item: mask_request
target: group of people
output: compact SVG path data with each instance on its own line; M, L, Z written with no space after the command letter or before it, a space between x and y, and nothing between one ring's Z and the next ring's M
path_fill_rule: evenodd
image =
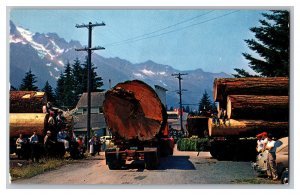
M261 152L262 153L266 151L267 155L267 173L268 177L274 180L278 180L278 176L276 164L276 141L272 139L271 135L265 132L264 132L257 135L256 134L257 140L257 145L256 149L258 153L259 156Z
M38 135L37 137L36 131L33 131L33 135L30 138L26 139L24 138L22 134L19 134L19 136L17 140L16 141L16 153L19 160L22 157L28 160L30 156L32 160L32 162L39 162L40 154L38 145L39 143ZM31 151L31 153L30 154L27 152Z

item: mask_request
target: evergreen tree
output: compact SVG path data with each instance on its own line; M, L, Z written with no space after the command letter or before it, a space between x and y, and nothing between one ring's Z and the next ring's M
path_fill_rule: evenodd
M66 67L64 73L64 77L63 96L63 100L64 106L68 108L74 108L77 102L74 85L74 78L72 72L71 66L69 62L67 62Z
M17 91L18 89L12 85L10 87L10 91Z
M185 108L185 112L190 113L190 107L187 105Z
M289 43L290 41L289 16L289 12L285 10L276 10L269 13L264 13L261 15L265 18L259 21L261 25L258 27L253 27L249 29L255 34L255 39L249 39L245 41L250 49L256 52L260 56L256 57L252 55L247 53L243 53L243 55L249 62L249 67L262 76L268 77L289 76L289 62L290 64L289 55L290 47ZM236 77L242 77L251 75L242 69L234 69L239 73L233 75Z
M79 96L79 95L83 93L83 68L81 67L81 63L77 57L72 65L72 70L73 78L74 82L73 83L75 94L77 98L76 98L78 102Z
M63 107L64 105L64 76L62 72L61 72L59 77L57 81L57 85L55 90L56 102L58 107Z
M23 79L21 84L19 88L20 91L37 91L38 89L38 87L34 85L37 81L36 80L36 76L32 73L31 68L29 71L25 73L25 77Z
M91 80L92 82L91 87L91 91L94 92L99 92L103 91L103 89L99 89L103 86L102 78L97 75L96 71L97 67L96 68L92 62L91 69L92 73L91 74ZM87 92L87 87L88 81L87 83L88 77L88 73L87 58L84 64L83 71L83 92Z
M210 100L210 98L206 90L205 90L201 99L199 103L199 112L202 111L200 112L204 114L208 111L212 109L212 104Z
M53 91L52 86L48 83L50 82L46 81L44 88L41 90L45 92L47 96L47 100L51 102L53 104L55 104L55 95Z

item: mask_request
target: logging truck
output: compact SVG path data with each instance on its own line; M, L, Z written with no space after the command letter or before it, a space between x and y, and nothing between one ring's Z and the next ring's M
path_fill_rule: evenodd
M245 160L255 160L256 156L256 141L255 136L263 131L267 132L277 139L288 136L289 132L289 79L286 77L270 77L266 78L258 77L259 78L251 77L249 78L225 78L215 79L213 93L214 91L214 101L219 103L220 110L226 110L227 115L217 121L210 118L208 120L208 129L209 135L212 139L210 151L211 155L216 159Z
M127 164L136 161L144 162L145 167L148 169L154 169L158 167L160 155L173 155L174 140L168 136L167 114L165 108L156 93L150 86L139 80L134 80L118 84L113 88L105 93L105 99L103 103L103 110L107 126L110 128L113 136L114 147L105 149L106 163L110 169L119 169L123 167Z

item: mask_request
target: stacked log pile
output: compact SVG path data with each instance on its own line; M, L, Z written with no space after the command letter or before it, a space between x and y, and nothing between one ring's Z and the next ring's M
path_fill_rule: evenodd
M47 97L45 93L46 92L28 91L10 91L10 113L43 113L43 106L47 104Z
M258 77L256 78L253 77L249 78L231 78L215 79L214 84L214 100L219 103L220 108L226 110L227 115L227 119L225 123L221 119L219 123L213 123L211 118L208 126L210 136L229 136L250 137L255 135L264 131L271 133L275 136L279 136L279 137L288 135L289 105L289 81L287 77L280 77L264 78Z

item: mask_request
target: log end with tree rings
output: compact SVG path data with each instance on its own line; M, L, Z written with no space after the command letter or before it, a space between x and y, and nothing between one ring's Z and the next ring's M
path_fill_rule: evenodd
M106 122L108 126L111 130L113 134L123 138L126 140L137 139L141 141L151 140L165 127L167 119L167 115L164 107L155 91L148 85L141 81L134 80L121 83L117 84L114 88L106 92L105 97L103 104L103 109Z

